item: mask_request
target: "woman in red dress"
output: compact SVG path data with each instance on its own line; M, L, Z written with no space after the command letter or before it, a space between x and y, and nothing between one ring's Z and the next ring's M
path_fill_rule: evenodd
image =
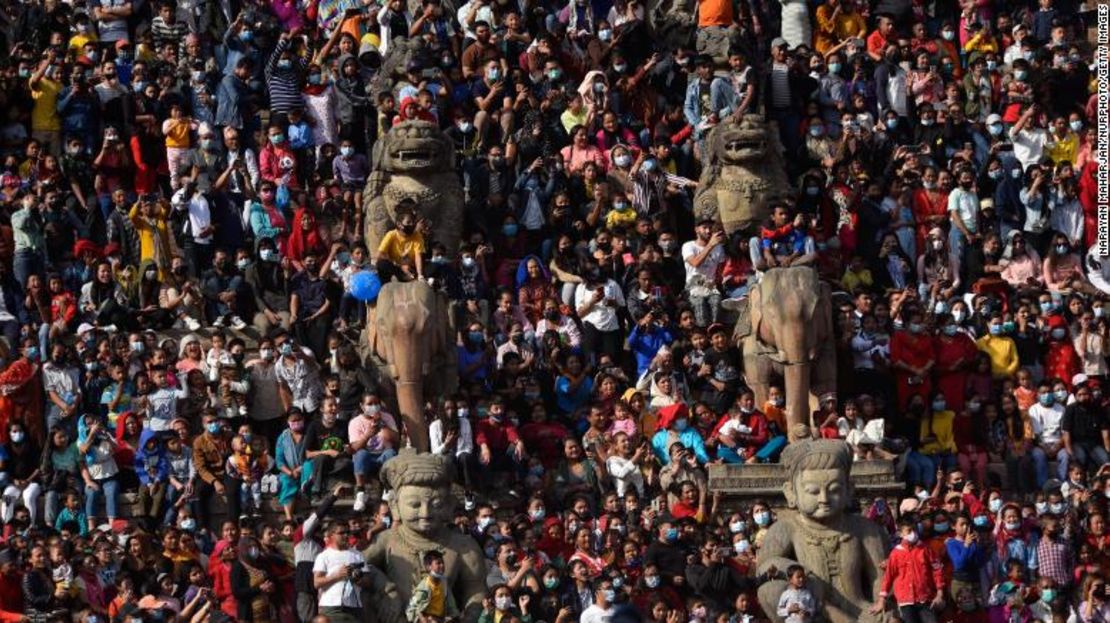
M895 331L891 341L891 363L895 376L899 409L904 409L912 395L919 395L928 400L932 391L931 372L935 365L936 357L933 337L929 334L924 322L924 315L921 309L915 308L905 312L906 321L904 328Z
M939 171L934 167L930 166L925 168L922 175L923 187L914 191L912 209L916 225L916 241L918 249L925 249L926 240L929 230L935 227L942 227L947 220L948 195L951 187L951 175L946 171Z
M964 407L968 370L975 362L979 351L975 343L966 333L961 331L950 315L945 314L938 317L937 322L943 329L935 340L936 352L936 377L937 389L944 394L948 406L958 414Z

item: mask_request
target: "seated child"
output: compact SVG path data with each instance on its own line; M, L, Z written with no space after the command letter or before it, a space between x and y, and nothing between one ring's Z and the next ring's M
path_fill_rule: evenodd
M805 623L811 620L817 612L817 603L813 594L806 586L806 571L801 565L791 565L786 571L789 584L788 588L781 594L777 608L777 614L784 619L786 623Z

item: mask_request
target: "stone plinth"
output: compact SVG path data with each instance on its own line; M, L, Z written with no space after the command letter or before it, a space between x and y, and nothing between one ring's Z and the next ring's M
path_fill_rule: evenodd
M753 500L759 498L765 499L777 506L784 502L783 485L787 477L786 467L782 464L712 464L707 467L710 492L719 492L727 498ZM893 462L882 460L853 462L850 478L857 497L865 498L889 497L898 495L905 486L896 479Z

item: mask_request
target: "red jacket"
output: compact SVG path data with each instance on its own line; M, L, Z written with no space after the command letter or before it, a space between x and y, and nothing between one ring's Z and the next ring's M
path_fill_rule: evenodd
M477 446L488 445L492 452L503 452L518 441L519 437L515 426L503 424L495 424L489 419L483 419L478 421L476 428L475 442Z
M894 598L899 605L910 604L923 604L931 602L944 585L943 566L929 549L920 543L909 546L903 542L896 546L889 556L881 585L881 597L890 596L893 588Z
M24 603L21 585L22 575L18 571L10 575L0 574L0 623L17 623L23 619Z

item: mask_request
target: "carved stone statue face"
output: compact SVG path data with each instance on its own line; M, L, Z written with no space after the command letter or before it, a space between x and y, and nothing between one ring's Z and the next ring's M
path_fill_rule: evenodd
M454 503L449 489L412 485L407 485L399 488L391 505L392 514L400 523L420 534L429 537L445 527L452 519Z
M790 497L794 498L793 502L799 513L815 521L824 522L839 516L846 508L850 498L850 486L847 472L836 468L829 469L803 469L794 479L792 496L787 492L788 502Z

